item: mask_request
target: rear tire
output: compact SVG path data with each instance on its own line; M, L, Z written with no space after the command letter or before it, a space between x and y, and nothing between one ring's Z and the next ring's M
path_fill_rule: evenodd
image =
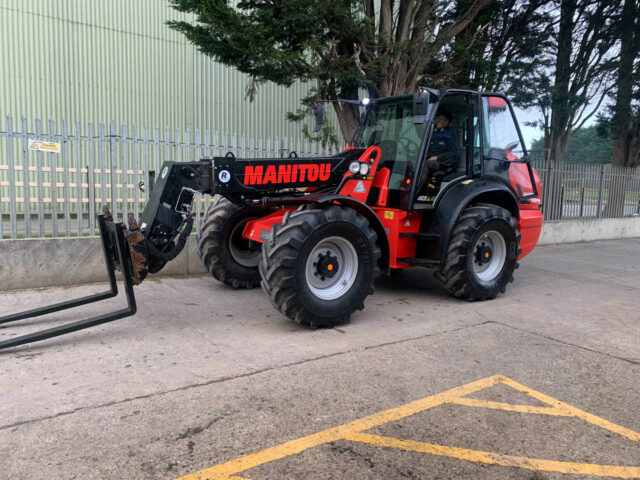
M446 254L444 266L436 275L445 290L455 297L472 301L493 299L500 293L504 293L508 283L513 281L513 272L518 267L517 258L520 252L520 233L517 229L517 222L506 209L491 204L477 204L465 209L455 225Z
M346 322L354 311L364 309L364 299L374 292L374 280L380 273L378 263L381 253L377 245L376 233L371 229L367 220L350 208L332 206L324 209L316 208L301 209L285 215L281 223L273 226L269 237L263 244L263 257L260 266L263 288L277 310L297 322L315 327L329 327Z
M215 201L207 210L200 224L199 231L196 237L197 243L197 252L204 265L214 278L234 288L252 288L258 285L260 281L258 266L261 256L261 247L259 243L244 239L241 234L247 221L266 215L264 209L253 207L243 207L235 205L225 198L218 196Z

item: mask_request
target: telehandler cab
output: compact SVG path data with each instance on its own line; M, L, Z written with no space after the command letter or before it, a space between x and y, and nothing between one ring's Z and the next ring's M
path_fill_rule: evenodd
M300 324L330 327L348 320L353 311L363 309L365 298L373 293L376 276L414 266L430 267L446 291L464 300L487 300L505 292L520 259L534 249L542 226L539 177L532 168L511 106L505 95L464 90L435 90L420 87L417 93L367 101L362 122L351 143L342 153L328 157L300 158L293 152L286 158L241 159L230 154L194 162L165 162L138 224L130 214L127 228L114 220L106 207L99 219L104 254L111 285L109 292L1 318L0 323L50 313L117 295L114 267L122 271L128 302L127 309L0 342L0 349L49 338L132 315L137 311L132 286L143 281L148 273L155 273L181 252L193 227L192 200L197 192L217 196L202 219L197 235L198 254L209 272L218 280L235 288L251 288L260 284L277 310ZM457 144L457 156L440 169L427 162L433 147L434 118L446 110Z

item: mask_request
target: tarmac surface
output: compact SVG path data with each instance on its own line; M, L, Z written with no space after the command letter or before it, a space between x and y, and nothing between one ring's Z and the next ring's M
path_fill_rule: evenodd
M168 278L148 280L136 289L138 315L73 334L0 352L0 477L10 479L280 479L559 479L640 478L640 241L636 239L540 247L524 260L505 294L490 302L468 303L448 297L439 290L429 271L417 269L379 280L363 311L353 315L350 323L331 329L309 330L276 313L262 290L233 290L208 277ZM104 290L104 285L0 293L0 312L7 314ZM0 340L123 307L121 298L0 327Z

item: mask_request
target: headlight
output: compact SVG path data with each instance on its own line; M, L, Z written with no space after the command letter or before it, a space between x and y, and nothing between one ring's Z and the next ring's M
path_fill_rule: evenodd
M363 176L368 174L370 170L370 165L366 163L361 163L360 166L359 171L360 175L364 175Z
M356 161L357 162L352 162L349 166L349 171L354 175L359 173L360 171L360 163Z

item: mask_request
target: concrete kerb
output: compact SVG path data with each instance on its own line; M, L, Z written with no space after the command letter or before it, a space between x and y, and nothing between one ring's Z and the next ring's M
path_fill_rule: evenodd
M627 218L602 219L567 221L558 221L544 222L538 245L546 245L568 243L588 242L599 240L607 240L640 237L640 217Z
M108 280L99 237L77 237L79 238L31 239L5 240L0 241L0 291L54 286L73 285L104 282ZM179 275L207 273L197 255L195 237L190 237L184 250L175 260L166 265L158 275Z
M99 239L96 237L0 240L0 291L5 291L32 288L106 282L107 277ZM585 242L589 241L640 237L640 218L625 218L576 221L545 222L538 245ZM166 276L176 275L203 274L207 273L197 255L195 237L191 236L184 251L158 274Z

